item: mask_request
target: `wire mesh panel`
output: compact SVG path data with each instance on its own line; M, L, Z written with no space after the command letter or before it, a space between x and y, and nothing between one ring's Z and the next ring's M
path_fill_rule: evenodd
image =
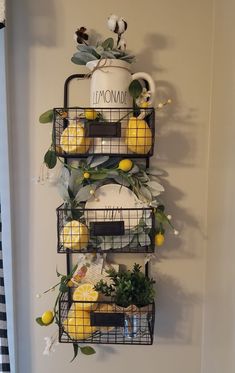
M54 116L53 133L56 155L64 158L85 157L88 155L100 154L114 156L118 156L147 157L151 156L153 152L155 128L154 127L154 108L140 109L133 112L133 108L96 108L95 113L93 108L76 108L58 108L54 109Z
M62 204L57 210L57 223L58 245L58 252L63 253L80 252L78 253L95 252L137 253L141 252L145 253L154 251L154 213L152 208L143 208L129 209L125 208L89 209L81 208L73 209L65 208Z
M139 309L134 305L127 308L121 307L110 301L97 302L77 301L72 302L69 298L69 293L63 293L59 302L59 341L62 343L72 343L76 342L81 343L110 344L116 344L149 345L153 343L155 309L154 302Z

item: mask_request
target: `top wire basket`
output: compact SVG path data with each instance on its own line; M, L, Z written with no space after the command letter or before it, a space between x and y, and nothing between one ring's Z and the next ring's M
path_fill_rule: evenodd
M61 108L54 108L53 137L56 155L60 157L69 158L83 158L91 155L128 156L139 158L147 158L153 155L155 131L155 116L153 108L139 109L133 112L133 108L86 108L72 107L67 109Z

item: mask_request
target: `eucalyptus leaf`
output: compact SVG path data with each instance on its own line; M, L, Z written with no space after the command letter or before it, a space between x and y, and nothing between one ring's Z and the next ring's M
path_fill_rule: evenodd
M114 41L113 38L108 38L102 43L102 47L104 48L104 50L112 49L114 45Z
M152 201L152 196L151 192L148 188L143 185L142 185L140 189L140 193L142 197L143 196L146 201Z
M150 206L156 208L159 206L159 202L157 200L153 200L152 202L151 200Z
M111 52L113 51L104 51L103 53L102 51L101 57L103 58L116 59L115 55Z
M97 53L101 55L102 53L103 51L104 53L104 48L100 45L98 45L95 50L96 50Z
M147 246L151 244L151 240L148 234L144 233L140 233L142 234L138 235L138 240L140 245L143 246Z
M102 250L117 249L123 248L130 244L134 236L134 234L126 234L128 235L118 236L106 236L102 237L102 242L100 246Z
M90 167L93 168L98 166L109 160L109 156L96 156L96 158L95 156L90 164Z
M67 167L63 167L61 170L59 178L59 183L63 184L66 188L68 188L70 179L70 172Z
M90 346L83 346L85 347L80 347L81 352L86 355L91 355L96 353L96 351Z
M90 177L91 180L102 180L107 178L107 173L103 173L97 172L96 173L92 173Z
M74 195L76 195L78 191L81 187L81 185L84 179L83 174L83 173L80 169L74 170L76 169L72 169L71 172L70 176L69 185L70 189L72 190Z
M41 326L45 326L45 324L43 322L41 317L37 317L39 318L36 318L36 322Z
M135 79L135 80L132 81L129 86L129 92L131 96L135 99L139 97L142 92L143 89L142 86L139 81Z
M98 54L95 47L93 46L88 46L84 44L79 44L77 47L78 50L82 52L85 52L90 53L96 57L96 59L99 59L100 58L100 54Z
M71 62L75 63L73 64L82 65L86 65L86 61L83 59L79 57L74 55L71 59Z
M91 164L94 157L93 155L89 156L88 155L86 162L88 166Z
M109 158L103 165L104 168L108 168L113 167L117 165L118 165L118 164L122 158L120 157L115 157L113 158L109 157Z
M149 188L150 188L153 195L156 196L157 196L163 192L164 192L164 188L161 184L156 181L149 181L147 184Z
M130 171L128 173L130 174L134 174L139 172L139 168L135 163L134 165Z
M96 185L94 184L93 183L92 187L89 185L87 185L81 188L77 193L75 197L76 202L79 203L83 201L87 201L91 196L90 190L91 192L92 188L94 190L96 189Z
M117 177L113 177L113 178L118 184L128 187L130 186L130 182L125 179L124 177L120 176L115 176Z
M51 109L47 111L40 115L39 120L40 123L49 123L53 121L53 110Z
M57 161L57 158L54 150L48 150L44 156L44 161L46 165L49 169L53 169L56 165Z
M72 363L74 361L78 354L79 349L79 345L77 343L73 343L74 355L71 361L70 362Z
M97 56L96 58L92 53L86 52L77 52L75 55L75 57L78 57L87 63L88 62L90 61L97 60Z
M57 187L59 194L63 200L68 202L70 201L70 197L68 192L68 188L66 188L66 186L62 183L58 182L60 183L57 183Z
M116 170L108 170L107 173L107 177L113 178L114 177L119 176L119 172Z

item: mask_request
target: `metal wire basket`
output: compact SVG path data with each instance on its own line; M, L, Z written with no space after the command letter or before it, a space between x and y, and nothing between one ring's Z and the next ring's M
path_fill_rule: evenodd
M81 253L94 252L136 253L149 253L154 251L154 212L152 208L120 208L92 209L78 208L74 209L66 208L62 205L57 208L57 232L58 236L57 249L59 253L72 253L77 252Z
M69 107L71 108L55 108L53 118L53 140L57 156L67 158L86 157L89 155L100 155L145 158L152 156L154 148L155 128L155 114L153 108L140 109L134 112L132 108L96 108L95 114L92 108Z
M61 295L59 302L59 342L64 343L75 343L114 344L149 345L153 343L154 326L155 316L155 304L153 303L141 308L135 306L131 306L127 308L120 307L111 301L84 302L76 301L72 302L68 292Z

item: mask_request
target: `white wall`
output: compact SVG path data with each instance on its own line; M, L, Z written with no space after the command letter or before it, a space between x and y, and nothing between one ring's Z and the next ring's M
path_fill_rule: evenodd
M212 0L158 0L128 2L123 0L103 0L98 2L51 0L12 0L8 23L11 102L11 119L13 158L12 168L13 186L14 247L16 264L15 275L16 290L15 294L18 344L18 373L41 373L55 371L94 370L98 373L128 371L139 373L145 371L167 373L199 373L201 362L202 319L205 260L207 177L209 115L210 71L212 12ZM174 104L157 119L157 150L152 162L166 171L163 180L166 189L164 199L177 227L182 232L178 239L172 236L167 239L165 247L160 252L153 268L158 284L155 342L153 346L120 347L110 346L97 348L98 352L95 357L82 357L79 362L69 363L72 352L71 346L61 344L50 358L41 356L44 346L43 338L52 331L35 325L34 318L51 306L52 295L37 301L35 294L47 288L56 281L55 271L56 265L63 271L65 258L56 254L56 231L55 208L60 203L56 191L50 187L37 185L33 180L38 175L43 154L50 141L50 126L38 124L38 115L48 108L62 104L62 86L66 76L80 70L69 62L74 49L73 34L75 27L85 25L105 35L109 35L105 25L106 17L112 12L123 15L130 23L126 36L129 46L137 55L138 61L134 67L134 71L143 70L153 75L158 88L158 98L171 97ZM88 90L79 91L76 103L82 105L87 102L84 97Z
M205 330L203 373L233 373L235 369L235 292L234 290L235 278L234 263L235 259L234 242L235 200L234 144L235 134L235 48L234 43L235 25L234 21L235 7L234 1L228 0L221 2L216 0L214 10L214 45L213 58L214 62L213 75L212 106L209 173L208 208L208 243L206 275L206 297Z

